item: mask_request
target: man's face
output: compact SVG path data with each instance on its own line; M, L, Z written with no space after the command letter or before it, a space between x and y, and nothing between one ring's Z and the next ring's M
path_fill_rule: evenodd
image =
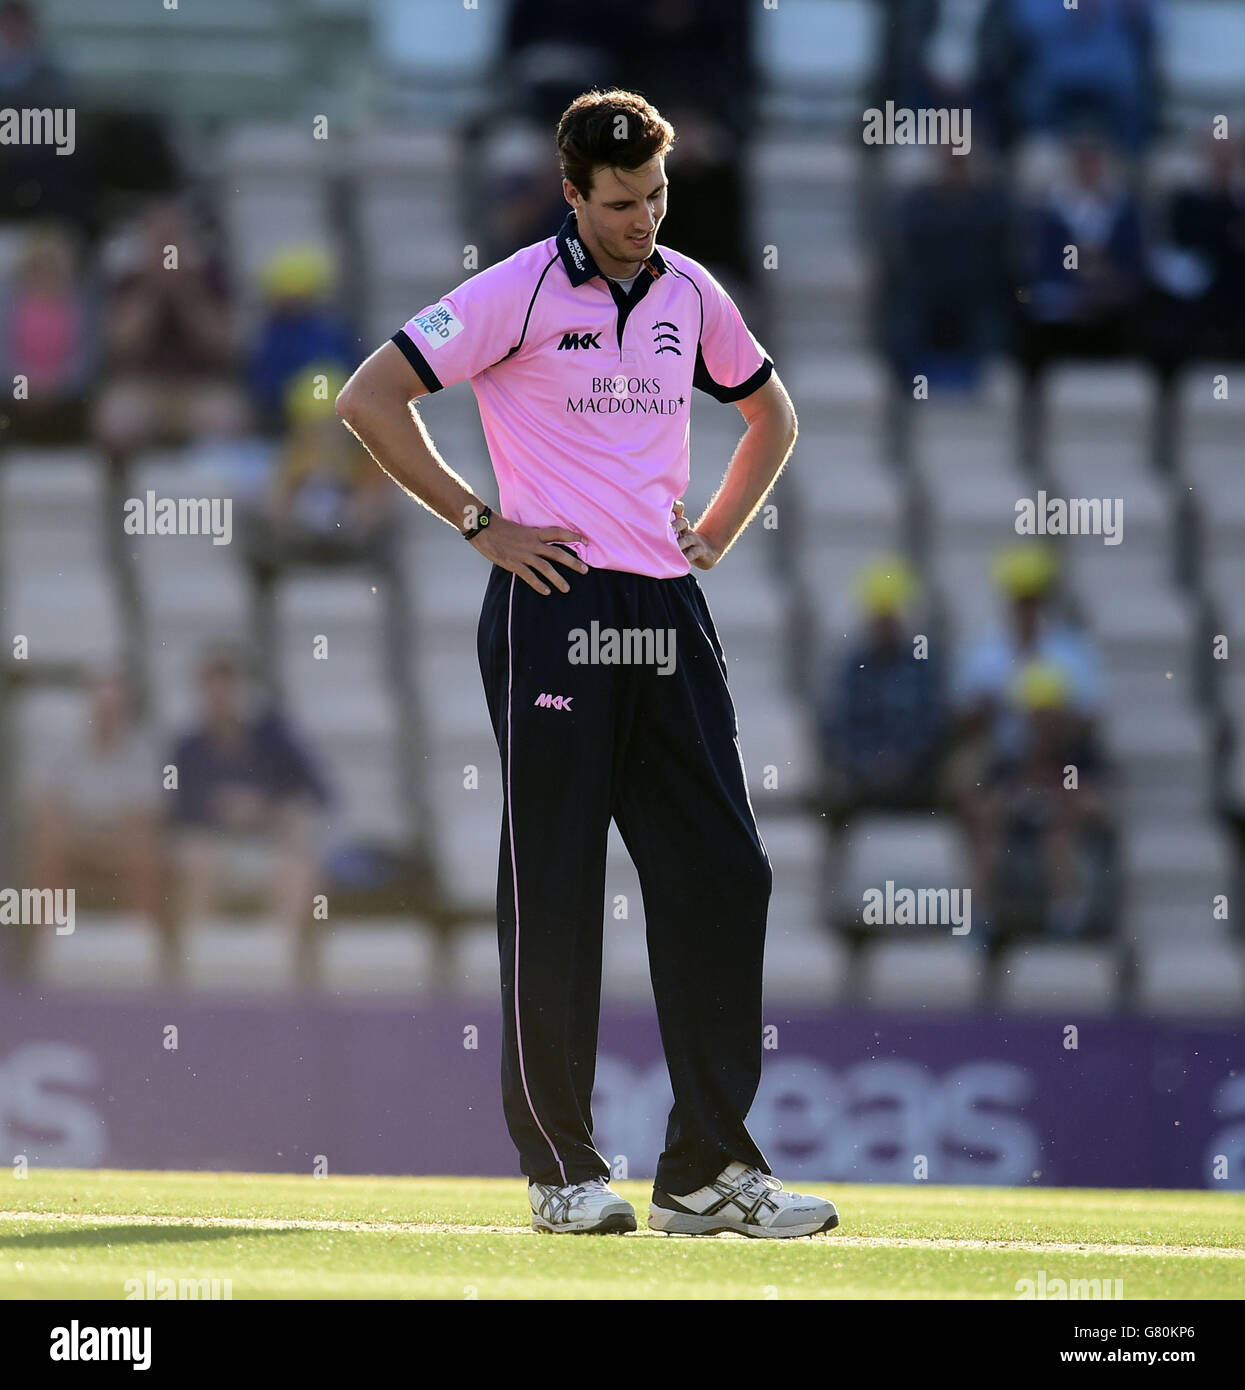
M663 158L657 157L635 170L622 170L600 165L594 172L590 198L586 200L569 180L564 180L564 194L576 212L581 235L603 272L622 278L633 273L636 266L652 254L658 229L666 213L666 181Z

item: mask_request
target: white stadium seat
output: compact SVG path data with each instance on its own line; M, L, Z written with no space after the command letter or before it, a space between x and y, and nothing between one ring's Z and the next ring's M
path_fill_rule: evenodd
M393 921L366 919L327 922L322 940L322 974L335 991L350 994L397 995L408 996L440 985L440 954L433 930L424 924L406 917Z
M984 969L981 953L969 935L951 940L929 941L888 941L871 943L866 949L861 980L861 1002L873 1007L949 1011L970 1009L977 1005L981 997Z
M1158 942L1147 946L1141 955L1138 967L1137 998L1139 1007L1149 1013L1200 1021L1209 1017L1239 1017L1245 1009L1245 961L1239 944L1218 942L1195 943L1187 939L1179 942Z
M1013 946L1000 963L999 1005L1005 1010L1026 1013L1046 1013L1063 1017L1109 1013L1118 1003L1120 979L1120 962L1115 948L1097 944L1056 943L1037 941Z

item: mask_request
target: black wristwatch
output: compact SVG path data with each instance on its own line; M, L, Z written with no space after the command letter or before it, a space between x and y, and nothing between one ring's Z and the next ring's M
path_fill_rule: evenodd
M491 508L486 505L482 509L473 527L462 532L465 539L471 541L483 530L489 525L492 515Z

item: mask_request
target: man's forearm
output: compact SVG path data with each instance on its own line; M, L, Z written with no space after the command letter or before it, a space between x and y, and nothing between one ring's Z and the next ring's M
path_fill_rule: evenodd
M485 504L440 456L416 410L408 405L401 413L381 407L356 406L341 417L382 470L420 504L459 530L473 521Z
M765 500L792 451L796 436L794 425L780 415L769 415L750 422L736 449L721 485L694 529L712 545L721 558L740 535Z

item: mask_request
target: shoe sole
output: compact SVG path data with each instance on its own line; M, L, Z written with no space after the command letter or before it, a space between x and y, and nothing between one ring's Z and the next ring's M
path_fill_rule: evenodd
M606 1216L595 1222L588 1224L582 1221L553 1225L537 1215L532 1216L532 1229L541 1234L576 1234L599 1235L622 1234L633 1232L638 1228L634 1213L617 1212Z
M831 1205L829 1215L822 1221L778 1228L740 1224L724 1224L719 1216L701 1216L690 1213L681 1213L650 1206L649 1228L668 1234L707 1236L729 1233L741 1234L750 1238L774 1239L807 1237L834 1229L839 1223L838 1210Z

